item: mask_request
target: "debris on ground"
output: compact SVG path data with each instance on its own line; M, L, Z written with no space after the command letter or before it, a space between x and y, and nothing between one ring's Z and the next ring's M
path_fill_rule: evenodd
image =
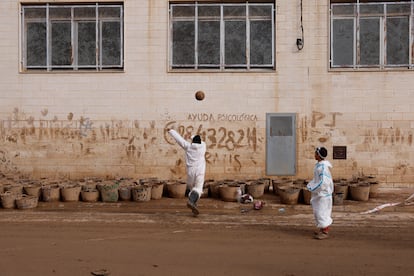
M376 212L387 207L398 206L403 206L410 205L414 204L414 202L411 201L414 200L414 193L405 200L401 202L393 203L388 203L380 205L370 210L363 212L360 213L363 214L368 214Z

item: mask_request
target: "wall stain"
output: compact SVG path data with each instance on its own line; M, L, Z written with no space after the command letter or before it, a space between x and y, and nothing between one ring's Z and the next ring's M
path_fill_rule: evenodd
M19 148L19 152L15 157L17 161L25 156L47 156L51 151L53 158L61 156L66 158L88 156L95 156L99 158L118 158L129 165L145 165L146 160L152 159L156 156L167 156L174 165L171 171L178 175L185 174L185 165L182 159L182 152L175 150L176 144L167 131L170 127L176 129L185 139L190 140L192 135L199 134L207 145L206 161L209 165L218 167L222 166L225 172L241 172L249 166L261 166L264 162L262 154L265 150L266 138L262 133L263 129L257 129L257 118L249 115L231 115L221 116L210 114L206 116L193 114L189 115L192 120L170 120L161 121L119 120L95 121L88 117L81 116L76 121L74 113L69 112L65 120L58 120L57 116L47 113L45 109L41 110L40 118L28 116L17 108L4 120L0 120L0 138L5 147ZM338 118L343 114L338 112L323 113L314 111L311 115L305 116L300 119L298 129L300 142L306 146L313 143L329 143L335 137L343 136L343 143L358 146L360 150L378 152L384 146L399 145L401 152L406 150L405 146L413 146L413 133L411 129L393 128L376 128L356 129L348 138L346 129L338 127ZM353 170L357 170L360 165L356 160L349 160ZM408 164L400 164L396 169L406 172ZM46 115L53 116L51 120L44 118ZM109 156L114 152L118 155L113 156Z

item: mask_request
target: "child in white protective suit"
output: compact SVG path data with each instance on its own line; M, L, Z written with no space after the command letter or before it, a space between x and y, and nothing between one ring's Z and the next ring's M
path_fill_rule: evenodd
M311 191L311 198L310 202L313 209L314 216L318 230L314 234L314 238L319 240L328 238L329 227L333 221L331 217L332 211L332 195L334 186L330 170L332 166L330 162L325 160L327 153L327 149L323 147L318 147L315 151L315 160L317 160L314 169L314 178L307 184L307 188Z
M175 130L171 129L167 132L175 139L178 145L182 147L185 151L186 160L187 182L187 187L190 191L188 197L187 207L191 209L193 214L196 216L200 213L197 207L197 202L202 194L204 182L206 165L205 156L206 150L206 146L205 142L201 141L201 137L198 135L193 136L191 143L187 141L179 134Z

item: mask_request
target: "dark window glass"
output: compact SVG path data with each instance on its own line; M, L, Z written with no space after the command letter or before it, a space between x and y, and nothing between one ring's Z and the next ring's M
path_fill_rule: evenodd
M380 35L379 30L380 23L378 18L364 18L360 20L360 65L376 65L380 64Z
M272 26L271 21L252 21L250 24L250 53L251 57L250 63L254 65L259 65L261 64L266 65L271 65L273 57L272 56Z
M198 61L200 65L206 64L213 65L220 65L220 21L201 21L198 25L199 30L198 31Z
M352 65L354 60L353 56L354 42L353 34L354 28L354 19L337 19L333 21L333 53L332 58L334 66L347 65Z
M400 18L387 18L387 54L387 64L393 65L400 64L409 64L409 21L408 17L402 17Z
M181 21L177 22L174 22L173 27L173 64L178 65L194 65L195 61L194 62L195 44L194 31L195 27L193 21Z
M52 61L52 65L57 66L71 65L72 63L71 31L71 22L55 22L51 24L52 29L51 32L51 41Z
M226 21L225 24L225 65L246 65L246 25L245 21Z
M117 65L121 64L121 52L120 29L120 22L103 22L102 25L102 65L105 66Z
M78 23L78 65L96 65L96 26L95 22L84 22L86 23L80 22L82 23Z
M46 66L46 23L28 23L26 27L27 29L26 43L27 47L26 55L27 61L26 60L27 66Z

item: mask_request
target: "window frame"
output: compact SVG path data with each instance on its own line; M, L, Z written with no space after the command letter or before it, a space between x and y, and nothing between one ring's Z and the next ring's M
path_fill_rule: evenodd
M106 3L96 2L91 3L75 3L71 4L45 3L34 4L34 3L20 5L21 22L20 35L21 40L20 61L20 71L23 72L85 72L124 71L124 6L123 2ZM59 65L53 64L52 55L52 29L54 24L64 23L65 22L70 24L70 64ZM43 45L45 54L44 64L36 65L32 65L28 64L28 27L31 23L42 22L45 26L45 45ZM79 27L83 23L95 23L95 55L94 53L95 61L93 64L79 65L80 32ZM117 64L103 64L103 45L104 37L102 33L104 24L116 22L119 26L119 33L115 39L117 40ZM70 9L70 17L54 18L50 18L50 9ZM95 13L94 17L75 18L75 9L81 9L83 8L88 9L93 8ZM45 17L25 18L25 11L32 9L43 9L45 13ZM100 16L100 12L106 8L113 8L116 14L119 8L119 15L113 16Z
M329 8L330 21L329 34L329 60L328 69L334 71L349 70L353 71L372 70L378 70L382 71L389 70L412 70L414 67L413 49L414 45L413 33L414 25L414 2L406 1L394 1L390 0L386 1L376 0L378 1L335 0L331 0ZM388 35L387 20L390 21L394 19L408 19L408 29L406 35L408 42L406 46L407 56L398 56L401 60L406 59L408 63L391 64L387 58L387 46L390 47L391 43L387 36ZM360 36L361 26L360 22L364 20L369 20L374 19L379 20L379 26L378 30L379 40L379 62L375 64L361 64L361 41ZM353 58L352 63L346 64L335 64L335 55L334 42L335 36L334 32L335 20L353 20L352 35L352 52ZM360 7L367 7L373 5L382 5L383 9L381 13L365 14L361 15ZM338 15L334 15L334 8L343 6L353 8L353 12L348 15L344 14ZM410 5L410 12L405 11L388 13L387 9L397 5Z
M274 1L262 1L199 1L184 2L170 1L169 6L169 13L168 52L168 72L198 72L202 71L225 72L233 71L242 72L261 71L270 72L274 72L276 68L275 56L276 26L276 7ZM212 65L204 64L200 64L198 58L199 55L198 50L199 23L204 20L198 17L198 8L204 6L212 7L217 5L220 10L220 18L211 18L219 22L220 36L219 59L221 63ZM224 7L243 6L245 9L245 14L243 17L245 23L246 37L245 42L246 60L246 64L225 64L225 53L226 49L224 43L226 38L224 25L226 21L223 14ZM248 10L252 6L268 6L271 10L271 14L266 16L262 16L262 18L267 18L271 25L271 62L268 64L251 64L251 50L250 23L261 19L258 17L254 18L249 16ZM194 47L193 51L194 56L194 60L193 64L174 64L174 39L173 34L174 28L173 23L181 20L173 17L174 7L186 7L194 7L194 16L189 16L186 20L191 20L194 24ZM241 18L234 18L231 20L237 20Z

